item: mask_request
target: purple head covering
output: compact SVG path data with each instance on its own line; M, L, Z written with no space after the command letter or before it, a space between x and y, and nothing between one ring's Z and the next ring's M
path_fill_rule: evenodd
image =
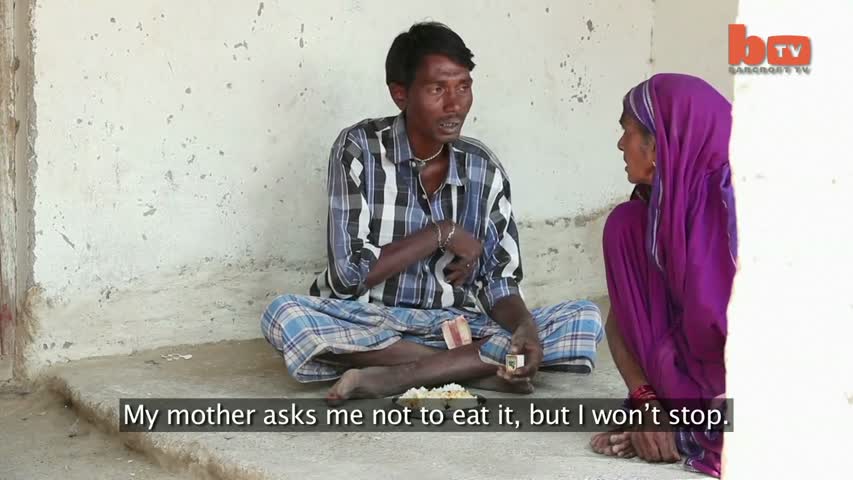
M652 107L650 93L649 89L650 81L646 81L631 89L625 96L623 102L623 107L626 112L630 112L653 135L656 133L655 124L654 111Z
M655 137L657 150L656 167L649 203L649 228L647 232L647 249L651 259L668 276L668 282L683 284L687 258L689 233L693 243L702 243L704 239L715 242L703 230L689 231L691 225L704 226L707 222L698 222L697 215L710 219L714 217L724 218L729 260L736 267L737 246L736 215L728 152L731 129L731 104L707 82L699 78L682 74L658 74L631 89L625 96L623 107L645 126ZM710 259L702 264L714 266L708 262L724 259Z

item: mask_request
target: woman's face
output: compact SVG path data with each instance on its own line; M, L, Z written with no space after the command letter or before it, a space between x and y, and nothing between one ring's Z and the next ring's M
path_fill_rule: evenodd
M623 111L619 121L623 129L623 133L617 144L618 149L623 152L623 158L626 164L625 168L630 184L646 184L651 185L655 170L656 156L656 145L655 140L635 117Z

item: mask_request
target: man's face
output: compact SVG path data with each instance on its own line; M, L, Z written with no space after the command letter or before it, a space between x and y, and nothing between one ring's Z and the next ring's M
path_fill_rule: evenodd
M427 55L422 61L408 90L401 86L392 87L392 95L397 105L406 110L407 128L424 140L437 143L448 143L460 137L462 125L473 103L472 79L467 68L442 55Z

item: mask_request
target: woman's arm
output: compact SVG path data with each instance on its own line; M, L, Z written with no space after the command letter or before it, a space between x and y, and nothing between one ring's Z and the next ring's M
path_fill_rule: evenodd
M612 308L606 322L605 329L610 350L617 367L629 391L633 391L639 387L648 383L646 376L631 352L628 350L617 324Z

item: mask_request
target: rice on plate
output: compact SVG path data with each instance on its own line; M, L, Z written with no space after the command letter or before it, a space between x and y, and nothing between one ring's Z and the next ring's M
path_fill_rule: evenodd
M477 405L477 397L472 394L466 389L460 385L455 383L451 383L440 387L436 387L428 390L424 387L412 388L397 398L397 403L415 409L426 405L435 406L439 406L442 408L464 408Z

